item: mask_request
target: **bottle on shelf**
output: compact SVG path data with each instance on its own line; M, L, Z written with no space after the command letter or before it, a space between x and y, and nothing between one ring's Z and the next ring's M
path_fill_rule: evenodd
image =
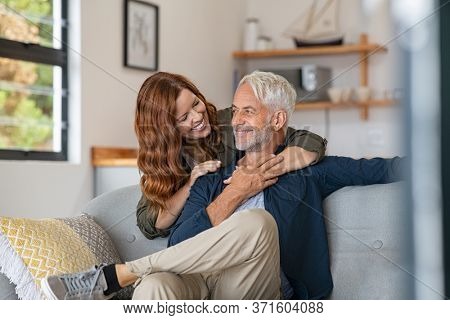
M257 49L257 45L259 33L259 20L256 18L247 18L246 20L244 33L244 37L243 50L246 51L254 51Z

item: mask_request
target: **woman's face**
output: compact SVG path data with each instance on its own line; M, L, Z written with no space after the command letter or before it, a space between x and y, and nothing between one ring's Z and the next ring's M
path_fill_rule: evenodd
M176 101L176 118L177 126L181 134L184 138L195 139L205 138L210 134L211 128L205 104L195 95L189 89L183 89L178 97Z

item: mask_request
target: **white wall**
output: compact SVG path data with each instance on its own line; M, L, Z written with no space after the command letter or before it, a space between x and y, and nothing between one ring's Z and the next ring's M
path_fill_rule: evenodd
M299 111L295 112L291 122L292 126L299 128L306 128L323 136L329 140L328 153L356 157L372 157L376 155L386 157L404 154L402 112L401 107L372 107L369 112L369 121L362 121L357 109L329 111L329 126L326 125L327 119L326 111ZM370 42L387 43L388 52L377 54L370 58L369 77L369 84L373 89L377 98L382 98L384 89L401 88L399 62L396 58L398 53L398 42L389 40L394 38L388 0L341 0L340 13L340 24L346 42L357 42L361 32L368 33ZM282 36L283 31L312 4L313 0L304 1L290 0L273 1L269 0L248 0L247 17L259 17L260 28L262 33L271 37L277 48L292 48L294 45L292 40ZM347 56L328 56L320 57L253 60L246 65L250 69L256 69L262 65L266 67L293 67L301 64L312 63L332 67L334 77L341 73L351 65L359 60L357 54ZM357 86L359 79L359 70L357 66L334 81L335 86Z
M71 63L77 66L73 69L71 119L82 119L72 123L71 163L0 161L0 215L28 217L42 217L75 215L93 195L93 174L90 162L90 149L93 145L135 147L136 142L133 130L134 104L137 91L149 73L122 67L122 46L123 0L69 0L70 6L78 7L79 17L71 22L72 31L78 33L79 43L72 43ZM273 37L278 47L292 47L291 40L281 38L281 32L312 1L282 0L275 1L267 0L153 0L160 7L160 70L182 73L192 79L212 102L219 106L228 106L232 98L232 72L234 64L230 54L241 47L241 37L245 16L255 16L259 18L264 32ZM330 111L329 144L329 153L358 157L375 155L388 156L404 152L399 137L402 131L399 108L371 108L369 122L361 121L357 110ZM342 0L343 27L348 38L355 40L361 30L368 32L372 41L384 42L392 37L386 0L365 1L376 5L368 19L361 17L361 6L359 0ZM377 89L398 87L394 44L388 46L390 53L378 55L371 60L370 84ZM308 126L310 130L325 135L324 111L295 112L294 125L298 127ZM319 62L331 65L337 73L353 61L354 57L326 58ZM357 70L338 81L356 83L359 75Z
M71 127L72 142L71 163L0 161L0 215L27 217L50 217L76 215L93 194L93 174L90 162L90 147L95 145L133 147L137 146L133 130L134 104L139 86L150 73L122 67L122 46L123 0L71 0L68 2L78 10L80 20L71 21L72 30L78 33L79 43L72 43L72 64L77 65L76 56L80 57L78 65L72 72L73 79L80 79L79 83L72 83L71 92L74 103L70 106L72 119L80 118L81 122ZM239 33L246 7L238 0L192 0L188 1L170 0L154 0L160 9L160 70L178 72L190 77L211 100L219 105L229 104L232 91L232 60L230 52L239 46L240 38Z

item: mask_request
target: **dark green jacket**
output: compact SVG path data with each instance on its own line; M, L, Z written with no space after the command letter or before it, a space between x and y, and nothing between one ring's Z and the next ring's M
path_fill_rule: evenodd
M233 131L231 124L232 113L230 108L218 110L218 121L222 144L217 152L217 159L221 161L223 167L226 167L232 163L235 163L240 154L235 147ZM143 234L149 239L153 239L159 236L167 236L171 230L162 230L155 227L158 208L153 204L151 200L142 196L138 203L136 212L137 218L137 224ZM325 154L327 141L319 136L306 130L296 130L290 127L287 131L285 143L286 146L299 146L306 150L318 153L318 161L322 160Z

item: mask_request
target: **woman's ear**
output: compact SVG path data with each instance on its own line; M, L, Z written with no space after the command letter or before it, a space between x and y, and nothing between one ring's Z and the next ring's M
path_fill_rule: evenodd
M279 110L275 111L272 117L272 127L274 131L278 131L284 127L287 121L287 114L285 110Z

